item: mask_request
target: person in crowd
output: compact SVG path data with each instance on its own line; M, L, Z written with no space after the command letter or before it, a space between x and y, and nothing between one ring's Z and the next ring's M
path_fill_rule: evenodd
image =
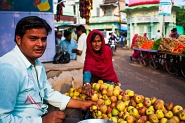
M62 36L63 38L62 33L62 31L57 31L56 36L56 45L60 45L60 43L63 39Z
M144 33L143 36L144 37L148 40L147 33Z
M76 33L78 36L78 45L77 49L73 49L72 52L77 54L77 61L83 63L84 63L85 59L86 49L86 37L87 39L86 31L85 27L82 25L78 25L80 26L76 27Z
M92 92L91 88L91 84L98 81L100 79L105 81L103 82L106 82L110 84L119 85L119 86L121 85L115 72L114 69L112 61L112 57L110 48L106 45L105 46L105 41L103 36L101 32L97 30L94 30L90 32L87 38L87 48L85 61L84 66L84 72L83 79L84 87L87 91L87 94L91 96Z
M169 37L179 39L177 38L181 35L177 33L177 28L173 28L171 31L171 33L170 33Z
M113 32L113 33L116 38L118 37L116 30ZM111 33L111 35L112 35L112 34Z
M56 50L57 54L61 49L60 48L60 42L65 39L63 36L62 31L56 31L55 36L55 40Z
M158 30L155 36L154 40L156 41L158 39L162 38L162 33L161 35L160 30Z
M120 39L121 47L124 47L125 43L124 44L125 38L125 37L123 33L121 33Z
M110 38L109 39L109 43L110 45L113 44L115 45L115 51L116 53L118 39L117 38L114 34L115 33L112 33Z
M61 43L60 41L61 50L66 51L70 54L70 58L71 60L75 60L76 58L76 53L72 53L72 49L76 49L77 47L77 42L76 41L71 39L71 32L69 31L64 31L64 33L65 41L64 39Z
M134 50L134 54L133 52L132 56L130 56L130 60L133 61L134 60L138 60L140 57L140 51L138 50ZM133 48L137 38L138 34L135 34L132 40L131 48Z
M91 106L92 104L96 104L96 102L90 101L82 101L73 99L58 92L54 90L48 81L45 70L42 64L38 59L42 56L46 48L47 44L47 36L52 30L48 23L43 19L39 17L35 16L29 16L23 18L17 23L15 31L15 39L16 45L13 50L0 57L0 80L1 84L0 89L0 122L3 123L58 123L75 123L80 120L80 116L81 109L85 110ZM47 109L48 105L42 102L47 101L51 105L61 110L59 111L54 111L47 114ZM78 112L74 116L72 111L67 114L65 113L65 109L78 110Z

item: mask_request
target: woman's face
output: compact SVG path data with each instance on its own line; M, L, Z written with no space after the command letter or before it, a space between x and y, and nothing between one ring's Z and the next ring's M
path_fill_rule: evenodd
M91 44L92 44L92 47L94 51L99 51L101 49L102 45L102 41L100 36L98 35L96 35L94 39Z

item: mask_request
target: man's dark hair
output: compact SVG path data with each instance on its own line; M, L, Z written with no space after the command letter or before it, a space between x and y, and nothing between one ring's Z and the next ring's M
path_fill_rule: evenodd
M177 28L174 28L170 31L174 32L177 32Z
M24 18L23 18L17 23L15 31L15 37L14 41L16 42L16 35L18 35L22 38L26 33L26 31L32 29L36 29L45 28L47 32L47 34L51 32L52 30L52 29L48 23L43 19L37 16L29 16Z
M64 37L66 37L70 35L72 33L69 31L65 30L64 33Z
M78 31L80 30L84 33L86 33L86 30L84 26L82 25L80 25L76 27L77 32Z
M160 32L160 30L157 31Z

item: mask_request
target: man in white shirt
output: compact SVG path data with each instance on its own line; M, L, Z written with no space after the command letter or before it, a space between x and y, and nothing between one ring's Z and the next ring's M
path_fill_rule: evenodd
M83 63L84 63L85 59L86 51L86 38L87 40L86 30L84 26L82 25L78 25L80 26L76 27L76 34L77 34L79 38L78 39L78 45L77 49L73 49L72 51L73 53L77 53L77 61Z
M162 38L162 33L161 35L160 30L158 30L154 39L156 41L158 39Z
M38 59L43 55L47 45L47 36L52 30L48 23L43 19L36 16L29 16L20 20L16 26L15 33L15 40L16 44L15 48L11 51L0 57L0 80L1 84L0 89L0 123L58 123L75 123L82 119L78 116L77 118L76 115L70 116L70 111L66 112L66 109L77 109L81 111L80 109L86 110L88 108L93 104L96 104L96 102L88 101L82 101L73 99L58 92L54 90L49 82L48 82L46 73L44 68L42 64ZM43 102L45 101L51 105L55 107L60 110L47 113L48 105Z

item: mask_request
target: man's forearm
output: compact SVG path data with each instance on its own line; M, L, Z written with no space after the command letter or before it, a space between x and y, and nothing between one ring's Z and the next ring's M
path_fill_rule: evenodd
M78 100L73 99L71 98L67 105L68 108L76 108L81 109L84 101Z
M82 51L77 49L72 49L72 53L76 53L77 55L81 55L82 53Z
M93 104L96 104L96 102L89 100L84 101L71 99L70 100L67 105L68 108L75 108L79 109L86 110Z

